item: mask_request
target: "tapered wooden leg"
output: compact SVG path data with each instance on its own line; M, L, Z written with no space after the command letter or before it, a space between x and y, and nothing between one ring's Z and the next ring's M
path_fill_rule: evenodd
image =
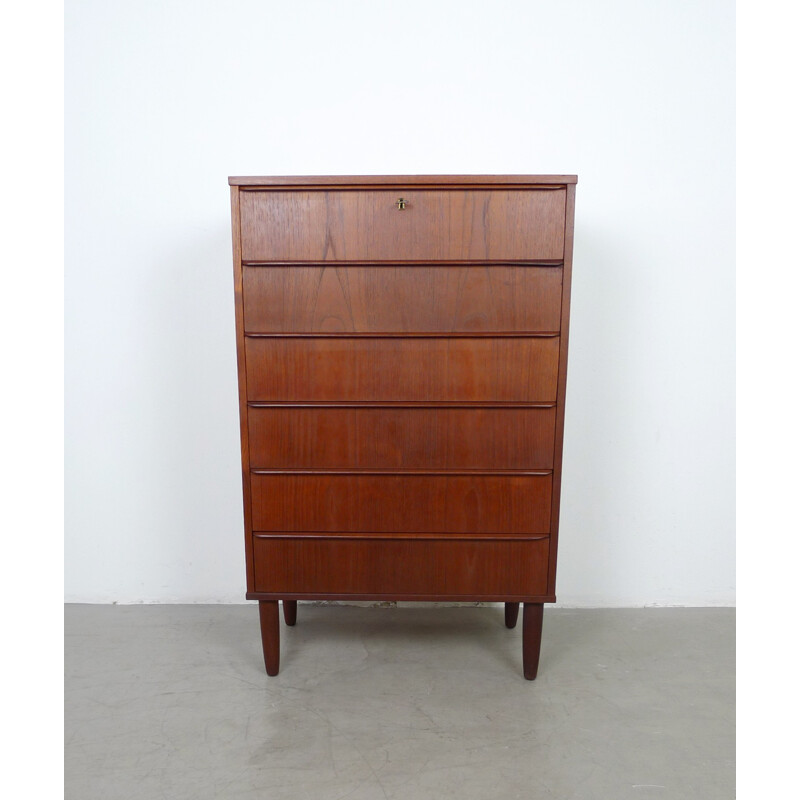
M524 677L529 680L534 680L537 675L539 661L543 618L543 603L523 603L522 643L523 651L523 667Z
M287 626L294 626L297 618L297 601L287 600L282 600L284 620Z
M505 602L505 624L507 628L511 629L516 626L519 612L519 603Z
M266 671L269 676L275 676L279 673L280 651L280 633L278 605L278 601L259 601L259 609L262 644Z

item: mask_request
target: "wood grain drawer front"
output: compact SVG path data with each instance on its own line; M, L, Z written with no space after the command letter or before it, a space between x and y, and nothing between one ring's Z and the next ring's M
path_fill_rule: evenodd
M250 464L254 468L297 469L309 468L404 469L553 469L556 408L512 408L316 407L294 408L269 407L248 409Z
M384 596L463 596L472 598L546 595L549 540L494 541L469 540L298 538L254 537L255 590L261 592L331 595L336 594Z
M460 338L247 338L245 342L248 399L252 401L403 401L556 402L559 347L559 337L529 338L512 337Z
M251 476L253 530L290 532L459 533L518 533L545 534L549 532L552 475L466 474L255 474Z
M284 266L245 267L243 273L245 330L249 332L484 332L488 331L527 332L558 331L560 327L562 267L496 265L422 266L367 266L315 265L288 268Z
M500 260L563 259L566 200L566 189L470 189L426 190L405 188L388 190L277 191L242 191L240 196L243 261ZM404 211L396 206L400 196L406 201Z

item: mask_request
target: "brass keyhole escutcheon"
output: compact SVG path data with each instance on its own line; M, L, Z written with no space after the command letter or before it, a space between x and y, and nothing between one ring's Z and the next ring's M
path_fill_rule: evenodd
M406 201L401 196L396 202L396 204L399 210L404 210L406 207Z

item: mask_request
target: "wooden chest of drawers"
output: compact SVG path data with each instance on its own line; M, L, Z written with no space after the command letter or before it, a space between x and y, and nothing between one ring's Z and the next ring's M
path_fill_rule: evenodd
M272 676L279 670L279 600L287 623L295 624L298 599L505 601L506 624L513 628L523 602L523 672L531 680L538 667L543 603L554 602L576 176L520 176L437 176L230 178L231 193L248 598L258 600L266 670Z

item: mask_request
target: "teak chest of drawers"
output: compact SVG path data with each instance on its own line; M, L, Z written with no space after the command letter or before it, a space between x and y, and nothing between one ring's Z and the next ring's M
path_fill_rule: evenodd
M279 600L287 625L295 624L298 599L331 599L505 602L505 624L513 628L523 602L523 670L526 678L536 678L544 602L554 602L576 176L230 177L248 598L258 600L266 673L276 675L279 667Z

